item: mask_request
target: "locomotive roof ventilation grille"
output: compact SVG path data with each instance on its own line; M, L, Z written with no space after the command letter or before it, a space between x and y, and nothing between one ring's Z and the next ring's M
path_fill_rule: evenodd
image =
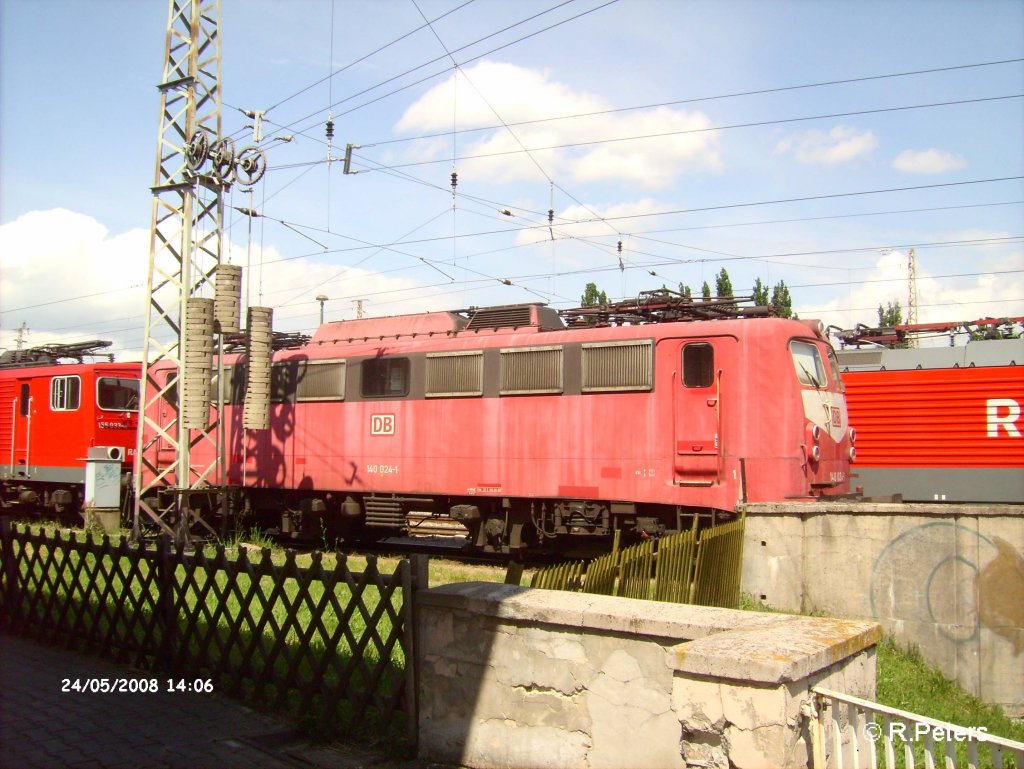
M525 304L482 308L475 309L465 328L467 330L530 327L536 326L545 329L562 329L564 325L556 311L538 304Z

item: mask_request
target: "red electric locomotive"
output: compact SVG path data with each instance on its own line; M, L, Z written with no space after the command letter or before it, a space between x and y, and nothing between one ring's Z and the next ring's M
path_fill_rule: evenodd
M141 367L139 363L83 363L85 357L92 356L111 343L95 341L74 345L57 345L7 352L0 356L0 491L4 507L38 510L42 506L60 516L74 520L83 500L87 449L94 447L109 447L113 456L122 458L122 473L130 473L138 420L138 399Z
M868 498L900 498L905 501L1024 503L1024 416L1024 338L976 339L960 346L887 348L877 345L903 342L903 337L862 331L846 332L846 340L878 339L872 347L843 349L837 352L847 389L850 413L859 433L856 483ZM971 324L935 324L894 328L952 333L963 327L986 329L1003 321L976 321ZM1024 317L1008 321L1019 330Z
M382 536L404 531L408 512L425 512L465 524L475 547L496 552L562 546L568 539L612 534L655 535L688 527L693 514L735 510L743 502L801 500L847 493L854 437L833 352L817 324L768 317L689 322L653 322L650 302L623 316L631 323L614 326L607 317L579 318L568 327L556 311L538 304L325 323L306 345L273 355L270 429L249 431L242 426L245 356L226 357L225 372L231 383L225 405L227 482L240 497L238 505L295 532ZM196 444L192 457L213 462L197 453L212 450ZM675 317L670 302L660 318Z

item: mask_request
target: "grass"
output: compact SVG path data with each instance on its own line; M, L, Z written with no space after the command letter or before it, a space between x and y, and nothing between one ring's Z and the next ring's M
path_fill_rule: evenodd
M877 648L877 676L876 699L886 705L962 726L985 727L988 733L1024 742L1024 721L1011 719L997 706L989 704L966 692L935 668L928 665L917 649L904 647L887 634Z

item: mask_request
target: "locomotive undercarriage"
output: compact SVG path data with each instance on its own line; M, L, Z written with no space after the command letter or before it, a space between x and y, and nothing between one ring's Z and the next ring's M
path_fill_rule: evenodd
M711 512L673 506L610 501L495 497L439 497L393 494L350 494L343 492L302 493L291 490L236 490L240 498L235 507L245 517L251 515L251 524L277 530L284 538L321 543L371 542L394 536L416 535L416 529L434 523L451 524L450 531L458 536L465 527L467 548L477 552L513 554L531 552L584 550L605 545L616 531L621 531L625 542L648 537L658 537L688 528L694 515Z
M60 521L71 524L77 524L82 522L81 510L83 489L76 485L57 486L47 483L35 483L31 481L5 481L0 482L0 507L6 512L31 514L43 517L52 516Z

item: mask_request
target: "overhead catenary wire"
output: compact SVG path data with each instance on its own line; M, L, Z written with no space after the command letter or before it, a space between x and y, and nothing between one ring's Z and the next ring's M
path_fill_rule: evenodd
M1024 179L1022 175L917 185L869 190L820 194L816 195L758 201L722 204L664 211L645 212L603 217L600 221L610 222L712 211L716 211L853 197L964 186L978 184L994 183ZM387 244L377 244L341 249L332 249L329 253L338 253L366 248L377 248L383 245L392 246L399 246L447 240L450 235L412 240L394 241ZM546 222L542 224L460 234L455 237L462 238L504 234L516 231L535 230L548 227ZM281 258L276 261L287 261L307 257L315 254L299 254ZM590 224L599 220L591 219L579 219L570 224Z
M509 150L469 155L453 158L443 158L385 165L389 169L396 169L460 161L485 159L513 155L524 152L533 157L530 153L625 142L638 141L712 132L819 120L955 106L1024 98L1024 93L1021 93L932 103L900 106L787 118L739 123L721 126L713 126L619 137L564 143L527 148L523 146L521 150Z
M0 308L0 315L100 297L143 288L143 284L135 283L128 286L112 288L25 305ZM447 236L443 238L432 238L409 240L400 239L387 244L364 244L345 249L333 249L327 252L317 252L286 257L276 260L268 260L266 264L304 258L324 253L337 253L375 248L381 248L432 242L439 240L446 240ZM889 191L904 191L964 184L977 184L989 182L1009 180L1018 180L1024 177L1017 176L995 179L955 182L907 188L894 188L890 190L877 190L852 193L839 193L840 195L879 194ZM699 209L682 209L674 211L658 212L650 215L668 215L676 213L689 213L696 210L717 210L721 208L766 205L789 201L763 201L746 204L730 204L725 206ZM461 235L460 237L471 237L509 233L521 229L534 229L548 226L544 223L536 227L518 228L508 228ZM756 257L746 257L753 259L759 258L800 256L824 253L819 251L811 252L792 252ZM943 246L947 243L914 243L907 245L885 246L891 248L915 247L919 248ZM838 219L844 216L861 216L884 215L890 213L904 213L901 211L836 215ZM974 204L965 206L941 207L920 209L926 211L941 211L949 208L976 207ZM999 205L1017 205L1022 201L1007 201L987 204L977 204L978 206ZM773 221L740 223L734 226L744 226L777 223ZM951 241L948 245L958 245L977 241ZM869 251L878 247L870 247L860 250ZM813 200L821 198L811 197L800 200ZM806 220L813 221L821 217L811 217ZM710 225L710 227L721 227L730 225ZM337 233L331 233L336 236L347 237ZM919 209L909 209L913 213ZM315 226L305 228L315 230ZM638 216L650 216L647 213ZM795 219L799 222L806 219ZM657 232L666 230L650 231Z
M619 1L608 0L600 5L492 49L484 53L461 62L463 65L576 20ZM432 59L388 78L329 105L332 109L360 96L366 94L403 77L447 58L447 54ZM572 3L577 0L564 0L554 6L457 48L451 53L458 53L482 42ZM451 68L446 68L362 104L339 113L339 116L343 116L405 90L450 72ZM319 110L308 114L289 123L285 129L304 133L310 127L296 128L300 124L319 116L323 113Z
M775 87L708 96L685 98L653 103L564 115L509 122L508 125L513 127L602 116L624 112L645 110L736 98L840 85L969 69L1018 63L1024 62L1024 58L1016 58L943 67L825 81L803 84ZM436 138L445 134L436 133L388 139L366 139L367 145L381 146ZM502 124L461 129L459 134L496 130L503 127Z

